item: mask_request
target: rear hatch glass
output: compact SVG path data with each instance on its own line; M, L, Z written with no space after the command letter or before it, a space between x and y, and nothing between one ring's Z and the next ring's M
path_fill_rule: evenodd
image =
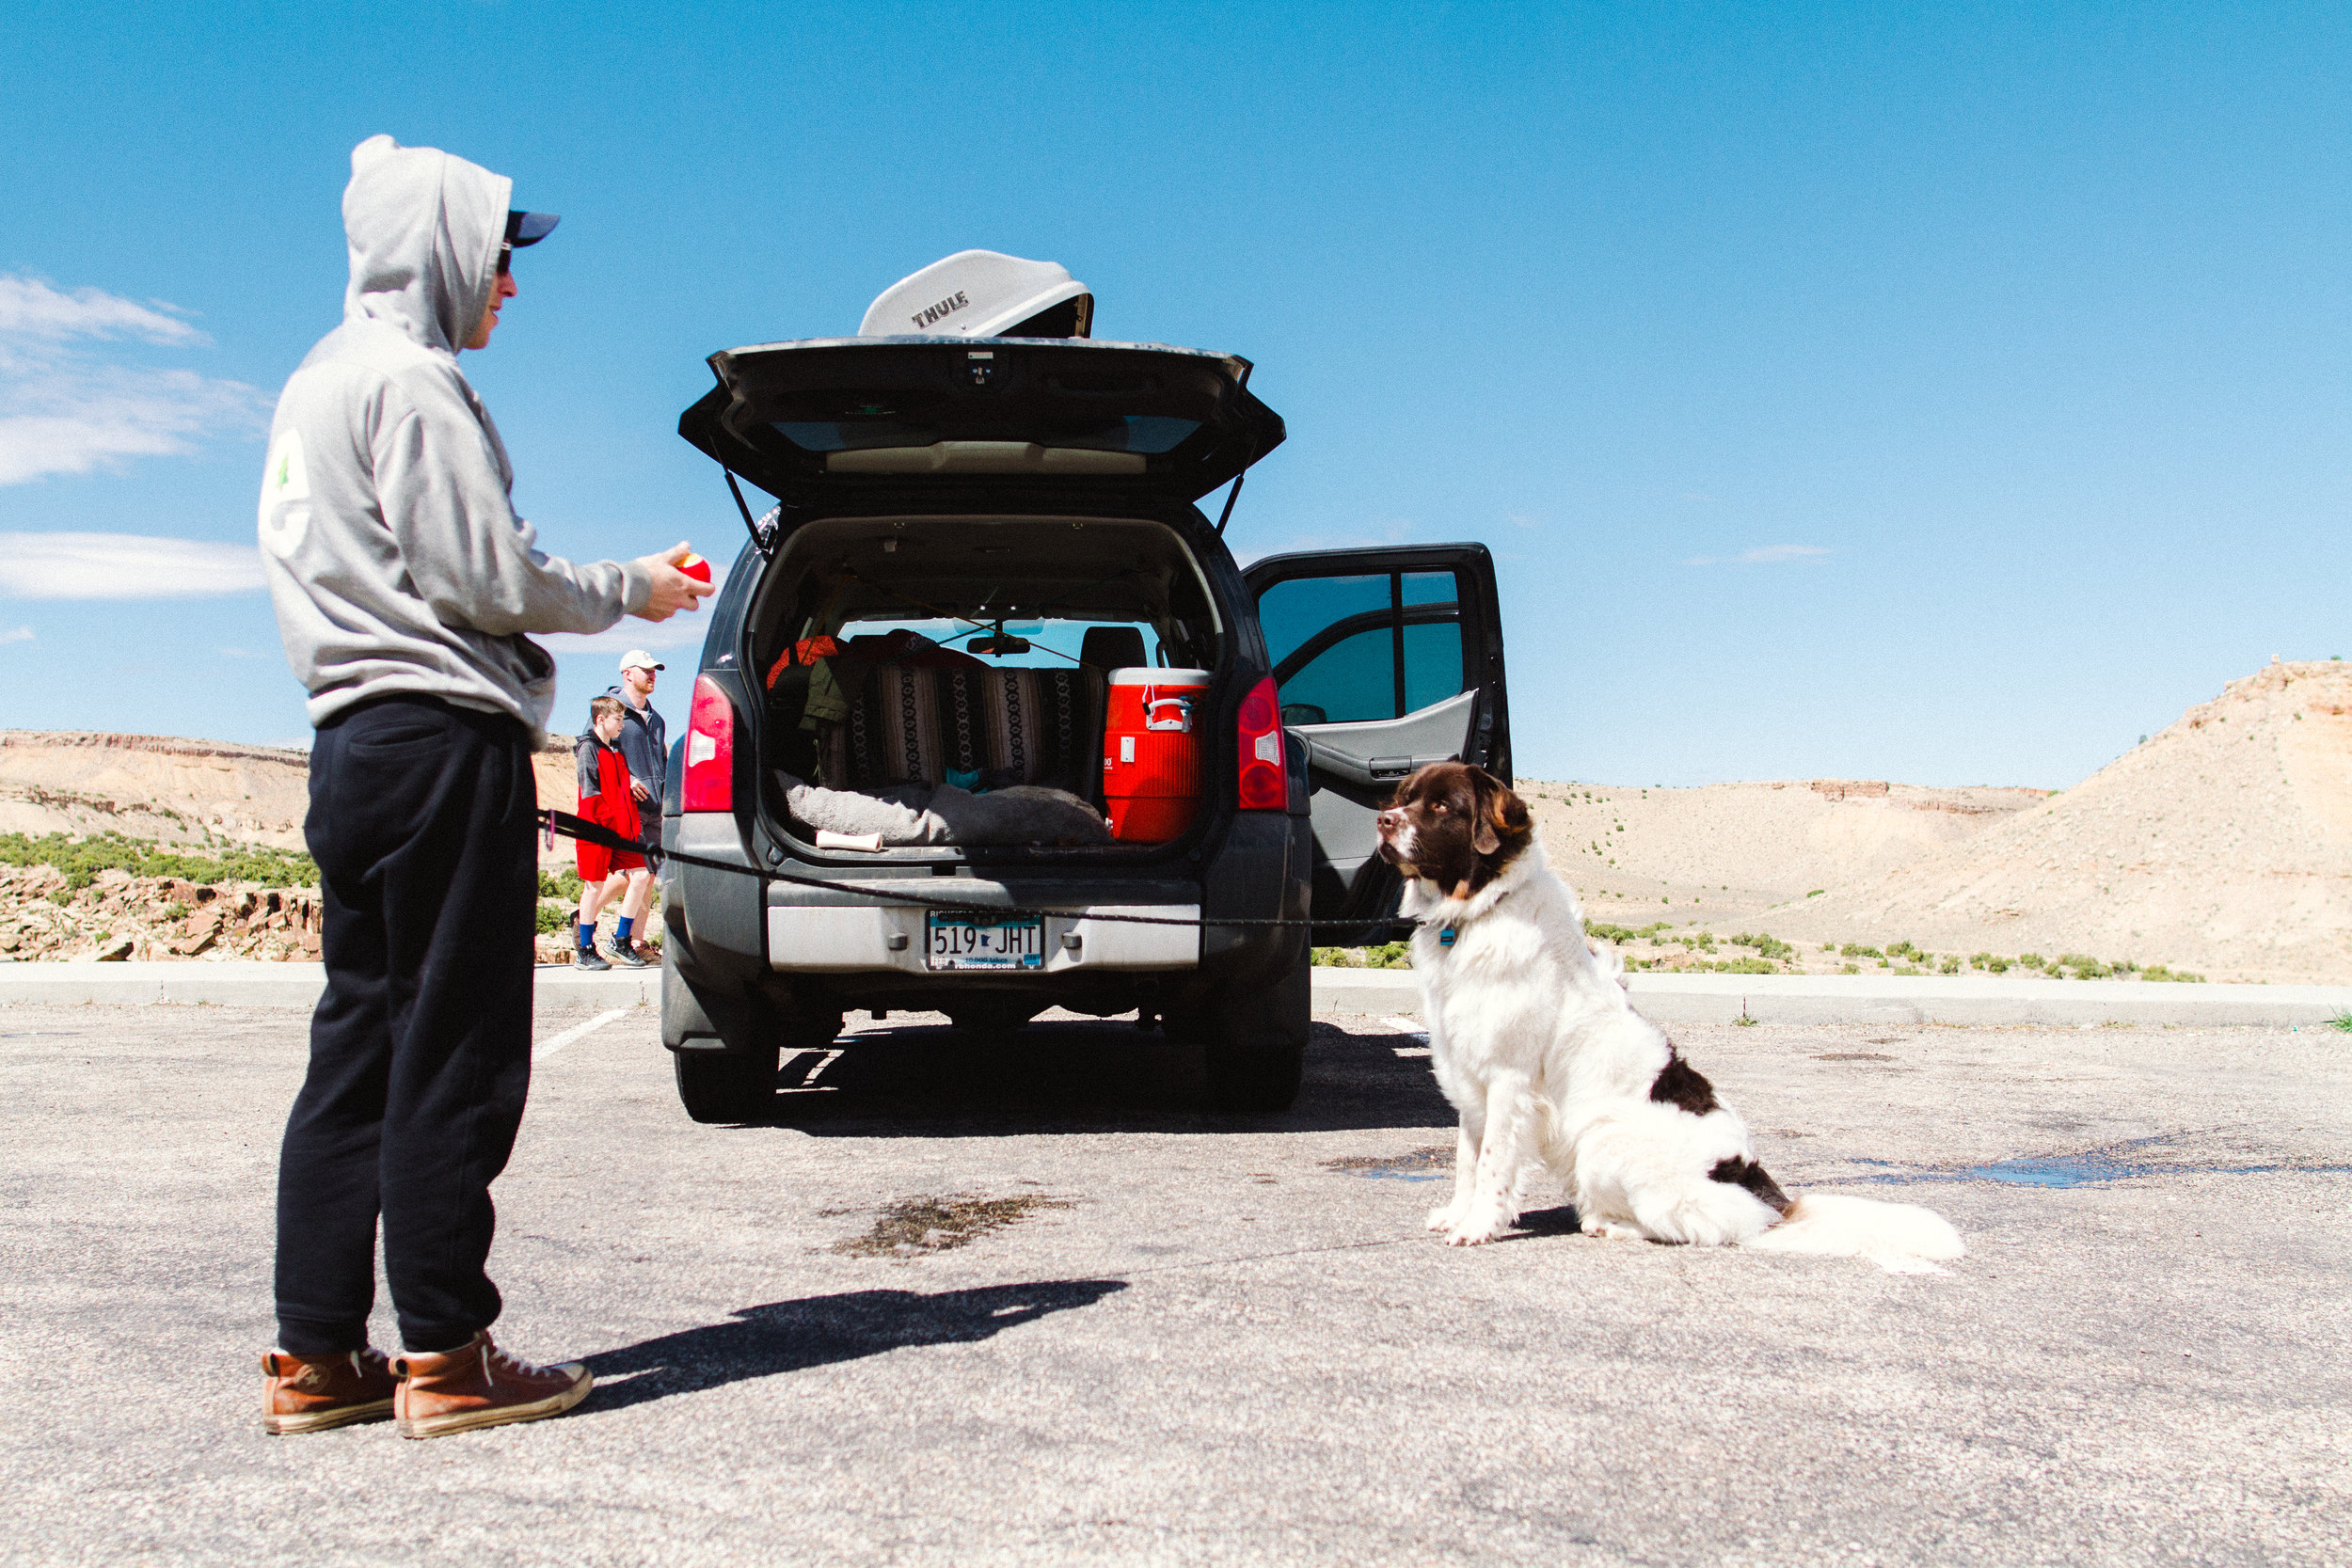
M794 506L866 493L1007 487L1194 501L1237 475L1285 439L1281 419L1246 389L1250 363L1236 356L1176 348L1064 340L954 339L816 340L724 351L709 358L719 385L681 416L680 435L730 469Z

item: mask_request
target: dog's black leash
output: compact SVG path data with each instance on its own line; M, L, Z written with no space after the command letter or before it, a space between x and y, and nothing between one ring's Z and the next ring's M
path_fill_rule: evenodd
M1047 916L1095 922L1189 927L1289 927L1311 925L1309 918L1262 918L1241 917L1190 918L1116 914L1083 909L1057 909L973 904L968 901L930 898L912 893L882 892L870 885L851 884L716 860L627 839L606 827L551 808L536 813L548 846L557 834L603 848L641 855L654 865L669 863L758 879L763 884L779 883L849 895L875 901L871 907L907 906L998 915Z

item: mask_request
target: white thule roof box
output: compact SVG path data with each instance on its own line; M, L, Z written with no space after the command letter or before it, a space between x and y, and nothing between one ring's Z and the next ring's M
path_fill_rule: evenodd
M1089 289L1057 264L973 248L945 258L907 277L877 297L865 315L857 335L863 338L910 335L983 337L1089 337L1093 300Z

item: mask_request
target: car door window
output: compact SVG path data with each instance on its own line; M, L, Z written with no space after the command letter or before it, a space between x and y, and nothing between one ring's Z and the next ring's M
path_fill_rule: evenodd
M1466 688L1457 584L1452 572L1403 572L1283 580L1269 586L1259 598L1260 615L1288 724L1316 724L1393 720L1453 697Z

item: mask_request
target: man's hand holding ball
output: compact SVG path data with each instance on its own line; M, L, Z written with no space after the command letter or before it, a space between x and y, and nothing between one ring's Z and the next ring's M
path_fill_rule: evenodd
M646 570L652 581L652 591L644 607L632 613L647 621L661 622L678 610L697 609L696 600L715 593L710 563L693 552L688 543L682 542L662 553L643 558L636 563Z

